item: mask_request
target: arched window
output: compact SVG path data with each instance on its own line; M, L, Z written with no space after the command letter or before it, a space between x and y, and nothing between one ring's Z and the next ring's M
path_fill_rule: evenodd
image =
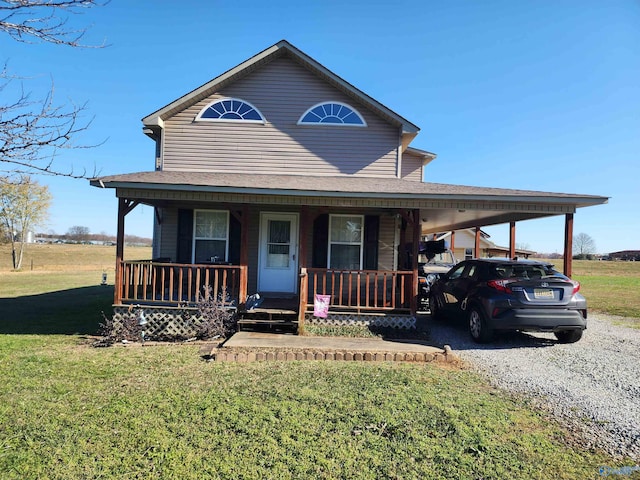
M346 104L339 102L323 102L312 107L305 112L300 118L298 122L299 125L325 124L343 126L367 126L364 118L352 107Z
M201 110L196 117L195 121L233 121L256 122L264 123L265 119L256 107L245 101L235 98L226 98L215 101Z

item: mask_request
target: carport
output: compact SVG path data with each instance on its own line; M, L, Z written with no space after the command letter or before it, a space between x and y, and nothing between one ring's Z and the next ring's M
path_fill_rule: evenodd
M608 203L608 197L589 195L571 194L521 190L422 183L432 188L434 194L423 197L434 197L428 204L420 207L421 230L423 235L471 228L475 229L475 241L474 256L479 256L480 248L481 228L494 225L509 224L509 257L515 257L516 245L516 224L521 221L563 215L565 219L564 235L563 268L565 274L571 277L573 252L572 247L574 216L578 208ZM451 243L455 243L455 236L451 237Z

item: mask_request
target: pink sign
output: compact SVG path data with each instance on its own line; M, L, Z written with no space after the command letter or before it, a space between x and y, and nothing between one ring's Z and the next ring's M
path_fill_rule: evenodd
M320 295L316 294L314 300L314 316L322 318L327 318L328 314L328 311L331 299L331 295Z

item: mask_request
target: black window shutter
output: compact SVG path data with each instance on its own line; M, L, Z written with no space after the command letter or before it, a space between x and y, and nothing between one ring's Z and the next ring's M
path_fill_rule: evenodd
M379 233L379 216L368 216L370 215L365 216L364 237L363 269L367 270L378 270L378 255Z
M321 214L314 220L313 227L312 263L312 268L327 268L328 240L329 214Z
M230 213L229 218L230 218L229 227L229 238L228 257L227 261L235 265L240 265L241 235L241 223L234 215Z
M177 245L176 262L185 264L192 262L193 225L193 210L189 209L178 209L178 232Z

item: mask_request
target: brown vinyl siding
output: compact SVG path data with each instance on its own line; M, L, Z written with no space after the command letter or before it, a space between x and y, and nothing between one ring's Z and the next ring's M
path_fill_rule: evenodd
M396 255L395 236L395 215L383 214L380 217L379 247L378 254L378 270L394 270L394 260Z
M404 152L402 156L401 173L401 178L407 180L417 181L422 182L422 165L423 161L422 157L405 152Z
M178 228L177 230L178 220L178 208L163 208L161 211L161 216L162 222L159 227L160 231L160 243L158 257L170 258L172 261L176 261Z
M290 59L282 58L276 60L219 92L166 120L165 127L163 169L170 171L201 171L275 173L314 175L350 175L376 177L394 177L396 173L398 138L397 127L388 123ZM313 105L326 101L337 101L346 103L357 109L367 123L368 127L314 126L301 126L296 124L303 113ZM266 124L257 123L193 121L200 110L213 101L225 97L239 98L253 104L266 118Z

